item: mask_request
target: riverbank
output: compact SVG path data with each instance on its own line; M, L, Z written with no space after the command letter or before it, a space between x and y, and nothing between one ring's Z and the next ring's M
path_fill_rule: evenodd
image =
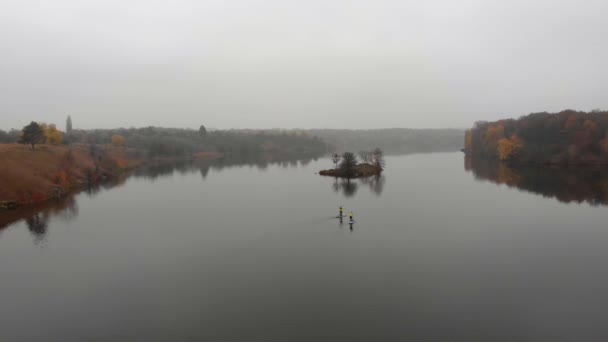
M115 178L124 173L145 165L170 163L178 160L170 157L148 159L142 151L121 147L96 145L92 148L86 145L59 146L47 145L39 145L33 150L28 146L17 144L0 144L0 209L11 209L22 206L37 204L61 198L86 186L103 182ZM196 155L191 158L216 158L217 154Z
M358 178L378 175L384 170L380 166L364 163L355 165L354 175L350 178ZM343 170L338 168L339 169L335 169L323 170L319 172L319 175L345 178L347 173Z

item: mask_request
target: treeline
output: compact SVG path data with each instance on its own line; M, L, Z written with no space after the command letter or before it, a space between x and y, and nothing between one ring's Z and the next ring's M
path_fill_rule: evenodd
M4 144L9 143L17 143L19 140L21 135L21 131L19 130L13 129L7 132L7 131L0 130L0 143Z
M391 128L389 129L351 130L329 129L316 129L308 130L308 132L321 138L327 143L331 152L344 151L357 151L366 150L372 147L377 147L383 150L386 154L393 155L403 154L457 151L461 149L464 130L458 129L415 129Z
M402 129L344 130L325 129L295 130L274 129L270 130L217 130L207 131L202 125L200 130L151 127L139 128L101 129L90 130L72 129L70 119L61 140L63 144L81 144L98 145L111 144L134 148L148 152L152 156L178 156L201 152L217 152L237 156L244 156L270 152L286 155L291 154L322 154L327 152L367 150L371 147L378 147L390 155L403 154L458 151L462 146L464 130L454 129ZM0 130L0 143L15 143L20 141L22 130L12 130L8 132ZM46 143L44 139L35 143ZM56 127L51 124L44 127Z
M265 153L271 153L281 155L321 155L327 151L327 146L321 139L304 132L288 130L220 130L208 132L202 125L199 130L154 127L83 130L73 129L68 133L61 132L61 138L52 141L67 144L83 144L94 146L110 144L132 148L142 151L146 151L150 156L186 156L201 152L218 152L228 156L243 157ZM0 143L10 143L25 142L23 138L25 130L21 131L13 130L9 132L0 131ZM37 139L36 143L49 143L48 139ZM56 127L53 125L39 125L43 127Z
M608 164L608 112L597 110L589 113L567 110L559 113L551 114L546 112L529 114L518 119L510 119L493 122L480 121L475 123L474 127L465 133L465 151L477 157L516 162L555 164L584 164L591 165Z

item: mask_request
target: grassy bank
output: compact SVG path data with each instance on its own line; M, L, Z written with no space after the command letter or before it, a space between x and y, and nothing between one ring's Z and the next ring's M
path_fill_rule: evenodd
M6 207L39 203L64 196L68 193L87 184L97 183L140 165L143 161L135 151L119 147L97 147L93 150L83 145L65 146L39 145L33 150L28 146L16 144L1 144L0 149L0 207Z
M97 145L93 147L85 145L60 146L46 145L39 145L33 150L28 146L16 144L0 144L0 209L6 209L19 206L36 204L63 197L72 192L90 184L96 184L116 177L125 172L145 164L162 163L169 163L176 160L170 158L162 158L148 159L138 150L121 147ZM194 156L200 158L212 158L212 155Z

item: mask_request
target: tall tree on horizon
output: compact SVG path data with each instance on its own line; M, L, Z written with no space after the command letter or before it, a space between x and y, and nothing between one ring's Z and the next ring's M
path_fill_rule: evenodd
M207 136L207 131L204 125L201 125L199 129L199 134L201 138L206 138Z
M72 132L72 120L70 115L68 115L66 122L66 132L69 136Z

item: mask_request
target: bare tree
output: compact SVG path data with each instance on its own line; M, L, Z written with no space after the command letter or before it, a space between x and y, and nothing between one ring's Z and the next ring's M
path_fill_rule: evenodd
M361 161L361 162L365 163L369 163L369 152L365 151L359 151L358 154Z
M381 169L386 165L383 152L380 148L377 148L372 152L373 164Z
M334 168L337 169L338 167L338 165L341 159L341 156L339 154L335 153L330 157L332 157L332 161L334 164Z

